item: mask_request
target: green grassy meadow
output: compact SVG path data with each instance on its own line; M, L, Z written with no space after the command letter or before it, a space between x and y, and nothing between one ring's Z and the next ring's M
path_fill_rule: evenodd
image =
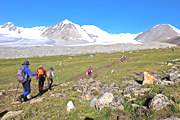
M180 47L173 51L167 48L165 49L157 49L145 50L133 51L133 53L126 52L124 53L121 52L108 54L94 54L93 53L94 57L89 57L90 54L78 55L67 56L35 57L30 58L8 59L1 59L0 62L0 90L3 91L3 97L1 97L0 106L0 114L4 111L25 110L24 114L13 119L40 120L45 120L49 118L52 120L62 120L66 119L73 120L83 120L87 117L92 118L95 120L115 120L118 115L124 115L124 119L136 119L143 120L147 119L151 120L171 116L180 117L180 98L171 96L172 94L179 96L180 94L180 86L159 86L147 85L152 88L150 95L154 95L158 93L163 90L166 96L171 99L175 102L175 106L169 106L164 109L159 111L149 110L148 114L147 116L143 116L126 101L124 102L125 109L124 111L114 110L108 109L110 108L105 108L100 111L90 107L90 101L80 101L80 93L69 91L66 92L66 98L51 98L49 93L50 91L47 92L41 96L46 98L43 102L30 105L29 101L19 105L11 105L15 95L18 84L16 77L17 70L21 67L21 65L25 60L29 61L31 65L29 67L32 73L36 73L39 65L43 65L46 70L49 70L50 66L54 68L54 74L58 75L54 80L54 84L58 85L56 86L53 87L54 91L52 92L58 93L62 91L71 88L72 83L76 83L79 79L87 79L86 72L89 66L91 66L93 70L92 76L95 80L99 80L103 82L108 84L113 83L117 83L122 89L120 78L126 76L132 77L136 72L153 71L161 71L166 70L170 68L166 63L171 62L175 59L180 59ZM30 78L32 78L31 85L31 96L35 96L38 92L38 83L34 76ZM66 105L69 100L73 101L77 109L71 113L67 114ZM145 101L145 97L138 97L137 104L143 105ZM120 60L122 55L127 55L127 62L121 62ZM70 86L64 87L59 85L59 83L70 82ZM17 96L23 92L21 84ZM47 81L45 81L45 85L47 85ZM114 70L113 74L110 73ZM71 57L73 59L67 59ZM15 91L11 91L12 88ZM177 65L178 63L174 64Z

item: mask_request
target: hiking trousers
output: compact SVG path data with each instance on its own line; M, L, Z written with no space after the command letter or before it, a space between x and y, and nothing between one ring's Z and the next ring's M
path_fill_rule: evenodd
M39 91L42 91L43 89L45 78L46 77L41 77L43 78L39 78L38 83Z
M88 73L88 79L92 78L91 77L91 73Z
M24 93L23 94L25 98L29 93L30 95L31 89L30 87L31 79L27 80L26 82L22 83L24 89Z
M53 79L52 78L48 78L48 86L51 91L51 89L53 81Z

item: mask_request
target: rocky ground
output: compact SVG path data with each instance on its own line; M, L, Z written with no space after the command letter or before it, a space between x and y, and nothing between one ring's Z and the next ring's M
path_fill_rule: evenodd
M111 109L117 109L123 111L124 111L126 103L131 104L131 106L137 109L142 117L144 118L148 118L148 114L150 114L150 108L155 109L153 110L158 111L165 108L166 106L170 105L174 106L177 104L172 100L170 99L162 93L157 93L153 95L150 99L148 97L146 100L147 104L142 105L140 104L136 104L137 96L146 96L150 93L151 89L152 88L148 88L142 87L145 83L151 84L146 81L153 81L152 84L159 86L159 85L168 86L179 86L180 80L180 66L172 66L169 70L160 72L158 72L154 71L147 75L146 77L145 72L139 72L134 74L134 76L135 80L131 79L128 75L119 79L124 82L119 86L117 83L106 84L98 80L88 79L90 80L84 79L80 79L69 89L65 89L60 92L62 93L57 93L55 89L54 92L49 92L50 97L55 98L65 98L67 97L66 92L68 91L72 91L76 92L81 93L80 100L79 102L91 100L90 105L90 106L96 108L94 109L101 110L105 108L105 107L109 107ZM22 110L18 111L10 111L6 113L5 114L2 119L3 120L10 117L15 117L21 115L25 111ZM79 106L75 104L71 101L70 100L67 104L67 110L68 114L73 111L77 109ZM35 104L35 103L44 101L45 97L41 97L39 98L35 98L30 100L30 104ZM179 118L172 116L168 116L170 117L164 117L159 120L179 120ZM120 115L117 116L117 120L124 119L125 119L126 116ZM68 86L72 83L68 82L63 83L59 85L61 86ZM138 82L142 77L143 74L143 79L142 83ZM162 74L167 74L167 77L162 77L161 78ZM178 92L177 96L173 95L172 96L176 98L179 94ZM118 95L114 93L119 93L118 92L123 94ZM64 118L68 120L68 117ZM102 95L101 97L98 95ZM122 87L122 89L119 88ZM154 79L149 79L152 78Z
M165 43L151 42L153 43L141 44L124 44L106 45L102 45L84 46L55 46L37 47L32 46L30 47L13 47L1 46L0 49L0 59L4 59L21 58L31 57L44 56L48 56L67 55L83 54L92 53L110 53L124 51L136 50L147 49L153 49L162 48L173 47L176 45Z

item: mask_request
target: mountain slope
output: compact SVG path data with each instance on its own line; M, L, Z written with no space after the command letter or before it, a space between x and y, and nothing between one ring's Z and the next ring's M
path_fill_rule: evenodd
M69 41L75 42L84 41L93 42L93 40L83 29L82 30L80 26L71 22L67 20L64 20L64 21L60 23L48 28L45 32L42 33L42 36L52 39L57 41L63 39Z
M159 24L161 25L157 25L146 31L138 35L138 36L134 39L143 43L154 41L166 42L170 42L173 39L178 37L179 35L180 37L180 30L179 30L176 28L168 24Z

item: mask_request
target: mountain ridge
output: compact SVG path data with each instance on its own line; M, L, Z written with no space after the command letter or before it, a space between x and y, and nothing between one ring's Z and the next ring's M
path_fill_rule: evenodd
M122 43L129 44L138 44L151 42L155 41L172 43L175 44L179 45L179 39L175 39L180 36L180 30L176 28L169 24L159 24L153 27L142 33L136 34L125 33L117 34L111 34L107 32L102 30L96 26L92 25L86 25L80 26L66 19L65 20L53 26L47 27L44 26L36 27L29 28L17 27L11 22L5 23L4 25L0 25L0 44L3 40L4 45L5 40L1 39L8 39L7 36L12 39L15 38L23 38L32 40L33 39L40 42L41 44L41 40L44 40L55 41L55 43L51 42L49 43L53 43L50 45L65 45L70 44L74 45L79 44L93 45L114 44ZM8 34L6 35L3 34Z

